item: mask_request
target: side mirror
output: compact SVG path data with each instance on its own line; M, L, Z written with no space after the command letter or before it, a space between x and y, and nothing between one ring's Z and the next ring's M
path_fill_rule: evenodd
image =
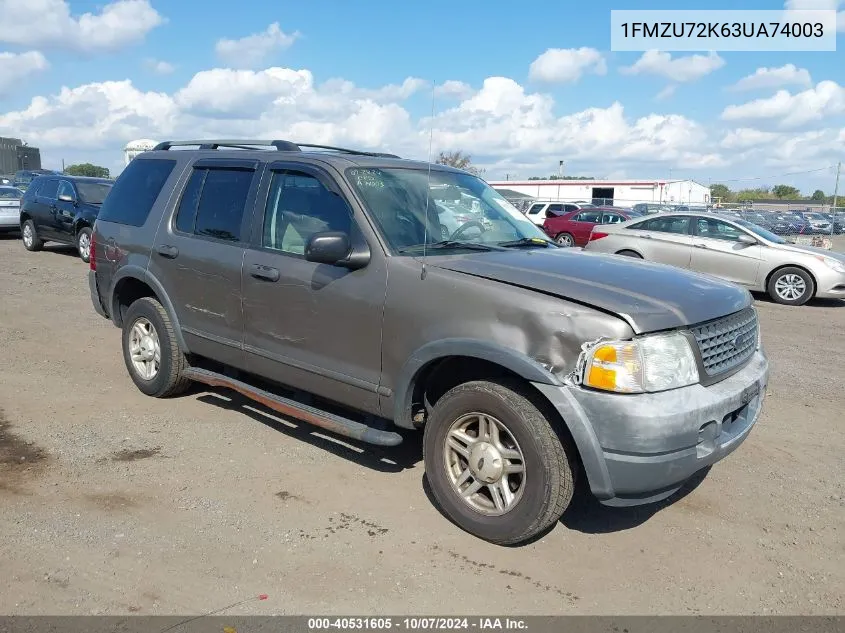
M746 234L739 235L738 242L747 245L754 245L758 243L756 239Z
M74 197L70 195L65 194L61 194L57 197L59 201L75 203L76 201Z
M308 240L305 247L305 259L312 262L326 264L353 269L362 268L368 264L370 257L370 253L368 248L353 250L349 235L339 231L326 231L313 234Z

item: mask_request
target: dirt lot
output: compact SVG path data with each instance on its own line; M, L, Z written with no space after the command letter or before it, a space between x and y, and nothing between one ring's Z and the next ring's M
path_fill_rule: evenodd
M0 614L190 614L207 612L266 592L269 600L247 602L228 613L465 614L694 614L741 613L840 614L845 612L845 437L842 431L845 367L845 304L819 302L795 309L758 301L764 336L774 370L763 418L747 442L694 488L667 505L614 511L582 498L544 539L520 548L497 548L460 532L436 511L425 494L418 443L389 450L343 445L221 393L199 391L168 402L144 397L129 380L120 355L120 331L94 313L89 302L85 266L66 248L28 254L17 239L0 238L0 563Z

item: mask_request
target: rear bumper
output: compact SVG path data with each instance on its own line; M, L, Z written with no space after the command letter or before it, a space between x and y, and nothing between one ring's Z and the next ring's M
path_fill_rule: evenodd
M20 219L19 212L15 215L10 214L6 214L0 211L0 230L20 230Z
M89 290L92 303L96 312L101 316L105 318L110 318L102 303L98 289L96 274L94 270L88 270L88 276Z
M741 371L709 387L697 385L655 394L623 395L604 393L573 387L559 387L534 383L558 410L570 429L580 454L592 493L606 505L636 505L658 501L676 492L692 475L728 456L746 439L760 415L768 381L769 365L764 352L758 351Z

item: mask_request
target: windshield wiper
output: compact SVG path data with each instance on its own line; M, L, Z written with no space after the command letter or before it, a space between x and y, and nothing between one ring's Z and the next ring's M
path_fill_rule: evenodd
M408 247L399 250L400 253L411 251L422 251L423 247L427 250L458 249L464 249L482 251L486 251L499 250L496 246L467 241L453 240L443 240L429 244L421 244Z
M525 237L520 239L509 241L499 242L498 245L502 247L521 247L542 246L547 248L550 247L558 247L558 245L548 240L540 238Z

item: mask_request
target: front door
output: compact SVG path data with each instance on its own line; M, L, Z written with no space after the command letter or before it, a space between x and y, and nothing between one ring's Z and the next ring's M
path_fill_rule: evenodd
M367 267L356 270L305 261L304 246L311 235L323 231L343 231L358 240L363 240L351 206L333 178L321 169L300 164L276 163L264 179L259 200L267 200L262 213L257 213L251 246L245 255L242 281L245 328L244 345L247 361L254 371L281 383L377 414L379 410L378 395L381 367L381 329L387 274L385 259L375 252Z
M601 211L582 211L573 217L570 226L577 246L585 246L589 240L590 235L594 226L599 223L602 214Z
M163 222L155 238L149 266L152 274L179 300L174 306L185 341L192 353L213 358L228 365L243 366L243 320L241 304L241 271L259 177L255 174L259 162L251 160L216 159L202 159L193 164L193 168L182 180L182 192L170 221Z
M73 242L75 238L73 231L73 225L77 210L76 203L76 195L73 187L70 182L60 179L57 196L57 200L55 201L56 211L53 217L56 237L64 241ZM62 196L69 197L71 200L61 200Z
M750 244L739 241L741 236L749 234L733 224L714 218L699 217L695 219L692 255L690 267L693 270L714 275L735 283L750 287L757 286L757 278L759 273L763 247L760 243Z

